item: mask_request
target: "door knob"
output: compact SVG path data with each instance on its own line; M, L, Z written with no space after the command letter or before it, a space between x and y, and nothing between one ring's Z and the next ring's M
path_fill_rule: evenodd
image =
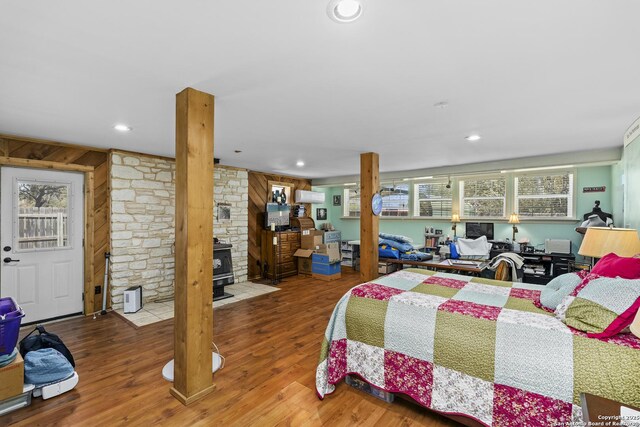
M4 263L17 262L21 261L19 260L15 260L9 257L7 257L3 259Z
M6 246L2 249L6 252L12 251L10 250L12 249L11 246Z

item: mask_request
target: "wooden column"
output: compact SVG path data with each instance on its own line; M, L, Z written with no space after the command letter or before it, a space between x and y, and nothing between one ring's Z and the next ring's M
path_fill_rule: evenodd
M186 406L213 391L212 358L213 318L212 301L213 247L213 162L214 96L188 88L176 95L176 152L175 277L174 363L174 383L169 392Z
M378 250L379 216L373 215L372 208L372 198L375 193L379 191L380 186L379 181L379 155L376 153L363 153L361 156L361 168L360 227L360 275L363 282L369 281L378 277Z

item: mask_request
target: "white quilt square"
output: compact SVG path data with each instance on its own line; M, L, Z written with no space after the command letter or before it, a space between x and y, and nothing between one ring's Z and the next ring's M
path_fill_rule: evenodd
M493 407L494 387L493 383L452 370L438 365L434 365L433 375L432 408L441 411L467 414L474 417L488 425L492 425L493 411Z
M370 383L379 387L384 388L385 383L384 374L384 349L366 344L357 341L347 340L347 373L356 373L366 380Z

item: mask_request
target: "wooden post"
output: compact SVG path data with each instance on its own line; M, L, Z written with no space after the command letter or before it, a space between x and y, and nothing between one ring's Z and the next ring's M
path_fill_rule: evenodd
M361 156L361 171L360 224L360 277L363 282L369 281L378 277L378 250L379 216L373 215L372 208L372 196L379 191L379 155L376 153L363 153Z
M212 358L213 318L212 303L213 247L213 142L214 96L188 88L176 95L176 163L175 266L174 374L174 382L170 393L186 406L213 391Z

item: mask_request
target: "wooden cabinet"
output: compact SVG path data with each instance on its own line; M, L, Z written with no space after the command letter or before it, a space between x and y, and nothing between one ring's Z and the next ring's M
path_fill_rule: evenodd
M273 232L269 230L262 230L262 245L261 250L262 276L269 279L280 278L297 274L297 260L293 255L300 247L300 232L289 231L279 232ZM272 244L275 236L277 239L277 245Z

